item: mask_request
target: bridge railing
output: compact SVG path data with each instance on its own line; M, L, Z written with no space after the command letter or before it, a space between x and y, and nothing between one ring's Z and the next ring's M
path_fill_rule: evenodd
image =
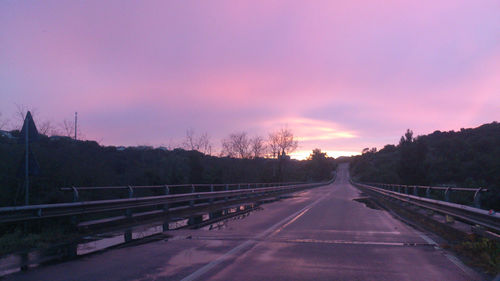
M478 225L500 234L500 214L493 211L489 211L474 207L455 203L447 201L439 200L418 196L406 191L401 192L402 187L408 188L411 186L395 185L386 185L382 187L375 186L374 184L358 183L351 180L351 183L356 186L386 197L394 199L426 209L428 209L438 213L445 214L472 225ZM465 190L459 189L462 191L472 192L472 190ZM442 187L435 187L435 189L442 190ZM475 189L477 193L482 192L481 190Z
M229 205L236 201L253 200L259 197L272 196L328 184L334 180L325 182L309 183L276 183L272 186L265 187L258 183L254 184L198 185L181 185L181 187L190 187L191 192L176 194L171 194L171 190L180 187L166 185L160 186L94 187L74 187L64 190L72 190L74 197L74 202L66 203L47 204L5 207L0 208L0 223L17 222L23 222L37 219L63 217L75 217L80 215L102 213L117 211L125 211L119 220L131 220L146 215L166 215L180 210L184 212L204 206L209 206L214 204ZM129 198L85 201L80 201L79 192L83 190L98 190L101 189L126 189L129 193ZM164 195L138 197L134 197L134 191L143 188L163 189ZM148 212L133 213L133 211L148 208ZM208 191L200 191L201 187L208 188Z
M114 192L111 196L116 198L118 194L128 198L141 197L159 195L178 194L204 192L225 191L247 189L254 189L268 187L277 187L301 184L305 184L305 182L273 182L269 183L243 183L221 184L189 184L167 185L158 185L136 186L131 185L127 186L113 186L91 187L64 187L59 189L62 191L72 192L73 196L73 202L96 200L103 199L104 193Z
M400 193L409 194L416 196L423 196L448 202L460 203L464 204L471 205L477 208L481 208L481 194L489 190L481 187L477 188L462 188L458 187L436 186L407 185L380 183L374 183L370 182L366 183L363 182L362 184L378 187L387 190ZM454 194L466 194L460 198L462 200L453 200Z

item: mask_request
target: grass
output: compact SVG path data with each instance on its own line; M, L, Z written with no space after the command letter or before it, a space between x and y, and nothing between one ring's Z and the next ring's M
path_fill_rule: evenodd
M52 227L33 233L24 234L21 227L18 227L7 233L0 236L0 256L18 252L28 251L34 249L47 249L54 245L73 241L79 237L78 233L72 233L58 227Z
M471 264L485 269L489 273L495 275L500 273L500 243L486 238L480 238L472 237L470 241L465 241L456 245L451 246L452 250L468 258Z
M463 258L464 262L470 266L482 269L486 273L495 276L500 273L500 243L496 241L475 235L464 233L446 224L438 222L426 216L405 207L392 201L376 195L372 193L372 198L377 201L383 206L390 209L398 215L413 222L447 240L449 244L439 245L443 248L449 249L459 256Z

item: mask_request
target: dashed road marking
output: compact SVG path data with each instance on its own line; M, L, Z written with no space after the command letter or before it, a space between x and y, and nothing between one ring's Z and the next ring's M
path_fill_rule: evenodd
M216 266L229 259L242 250L255 244L260 240L276 231L279 228L288 223L288 224L295 220L321 201L328 197L329 194L316 200L310 204L289 216L275 224L270 227L253 238L246 241L227 252L213 261L200 268L191 274L182 279L181 281L190 281L195 280L199 278L210 270Z
M423 243L403 242L387 242L367 241L363 241L341 240L330 240L308 239L290 239L288 240L281 240L282 242L301 243L311 243L334 244L339 244L362 245L385 246L435 246L432 244Z

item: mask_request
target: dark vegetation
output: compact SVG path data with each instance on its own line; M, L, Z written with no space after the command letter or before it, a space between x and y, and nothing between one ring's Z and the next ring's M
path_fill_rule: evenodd
M379 151L375 149L364 149L362 155L353 157L351 164L351 175L357 180L363 182L393 183L397 184L442 186L478 188L483 187L489 190L483 197L482 205L487 208L500 209L500 123L494 122L476 128L445 132L437 131L428 135L414 137L412 131L408 130L397 145L387 145Z
M333 158L328 158L320 149L313 151L309 160L299 161L288 157L272 158L235 158L209 156L195 150L174 149L170 150L147 147L104 147L93 141L76 141L68 137L48 137L40 134L38 141L31 144L31 148L40 168L39 174L30 176L30 204L69 202L73 200L71 191L61 191L60 187L148 185L166 185L201 183L217 184L226 183L247 183L320 181L330 179L335 166ZM79 237L68 218L37 221L27 224L9 224L0 226L0 254L22 251L33 248L43 249L64 241L70 241ZM24 205L24 180L21 162L24 154L24 144L18 144L17 138L19 131L11 131L12 137L0 136L0 206ZM116 190L80 192L80 200L94 200L116 198L124 198L128 196L127 190L120 190ZM137 190L136 196L163 195L163 189Z
M104 147L93 141L76 141L67 137L48 137L41 135L39 140L32 144L32 150L40 167L40 174L30 177L30 204L65 202L71 201L71 192L60 191L60 187L86 186L151 185L205 183L219 183L319 181L329 179L334 166L333 158L328 158L319 150L313 153L310 160L299 161L284 157L280 160L268 158L242 159L209 156L194 150L188 151L181 149L168 150L145 147L130 147L122 150L115 147ZM23 195L24 180L20 163L24 152L24 145L18 144L16 140L0 136L0 206L20 205L24 204ZM14 138L20 132L13 131Z
M438 235L448 241L439 245L442 247L451 250L463 258L464 262L469 265L480 269L490 275L496 276L500 271L500 242L495 240L488 239L475 234L468 234L456 228L451 224L445 223L435 219L428 213L425 214L409 206L393 200L389 200L385 197L366 189L360 188L370 196L369 198L359 198L354 200L364 203L369 207L374 208L380 207L388 210L394 215L398 216L404 220Z
M483 268L488 274L496 275L500 273L500 242L489 239L478 237L473 236L468 240L456 245L448 245L444 248L449 248L463 256L467 257L468 264L474 266Z

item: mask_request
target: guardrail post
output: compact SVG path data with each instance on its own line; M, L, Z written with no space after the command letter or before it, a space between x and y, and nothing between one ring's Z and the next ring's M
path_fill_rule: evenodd
M430 193L431 189L432 188L428 187L426 189L426 197L429 198L430 198Z
M164 188L164 195L168 195L170 194L170 190L168 185L165 185ZM169 204L167 203L166 202L163 206L164 213L165 212L167 212L169 208Z
M195 188L193 184L191 186L191 193L194 193L195 192ZM190 204L191 207L194 206L194 200L190 200L189 204Z
M29 253L25 252L21 254L20 265L20 270L23 271L27 271L29 268Z
M415 186L413 186L413 194L416 196L418 196L418 188L415 184Z
M77 189L73 186L72 188L73 192L73 202L78 202L79 200L79 193ZM71 217L71 221L72 225L76 227L78 223L78 219L77 215L75 215Z
M133 198L134 194L133 189L131 186L128 186L129 192L129 198ZM132 214L132 209L128 208L127 210L126 208L126 214L127 218L131 218Z
M405 188L405 194L409 195L407 194L409 194L409 190L410 186L406 185Z
M169 229L169 220L167 219L165 219L162 226L162 231L168 231ZM167 213L169 208L169 204L167 203L166 202L163 206L164 215L165 214ZM169 195L170 192L169 187L170 186L166 185L164 187L164 193L165 195Z
M239 183L238 186L238 192L241 188L241 186ZM238 199L242 198L241 197L241 195L238 195Z
M127 228L124 233L124 238L125 242L130 242L132 239L132 232L131 228ZM126 216L129 220L132 216L132 209L128 208L127 210L126 208ZM128 186L129 192L129 198L133 198L134 196L133 188L130 186Z
M398 190L398 191L396 192L401 193L401 185L399 185L397 186Z
M450 202L450 195L451 189L449 186L445 191L444 195L444 199L446 202Z
M214 186L212 183L210 186L210 192L214 192ZM212 204L214 200L213 198L210 198L210 203Z
M124 233L124 238L125 242L130 242L132 239L132 232L130 228L127 228Z
M79 193L77 189L73 186L72 188L73 192L73 202L78 202L79 200Z
M481 208L481 195L480 195L482 188L478 188L480 189L477 189L474 195L474 207L479 208Z

